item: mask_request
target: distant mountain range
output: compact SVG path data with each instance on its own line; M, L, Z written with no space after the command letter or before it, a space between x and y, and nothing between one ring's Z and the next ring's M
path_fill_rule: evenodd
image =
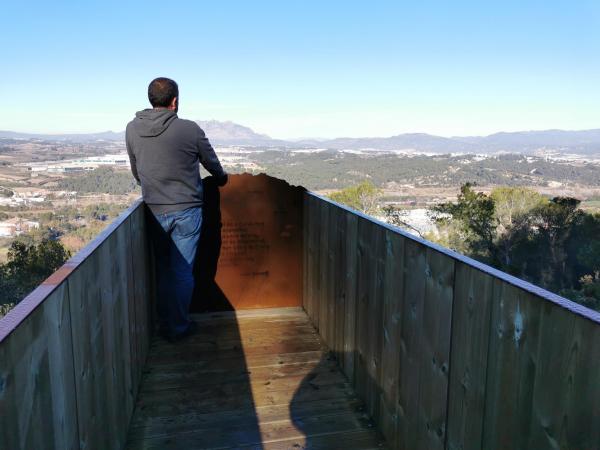
M0 138L17 139L33 139L53 141L61 141L84 142L96 141L100 140L117 141L124 139L124 132L118 132L108 131L96 133L78 134L47 134L25 133L9 131L4 131L0 130Z
M287 147L293 144L286 141L273 139L267 135L256 133L250 128L228 121L223 122L214 120L208 121L196 121L205 132L210 141L216 144L225 145L269 146L282 146Z
M485 136L474 136L446 138L422 133L402 134L390 137L354 138L339 138L327 140L312 139L297 141L278 140L255 132L249 128L229 121L225 122L213 120L209 121L197 121L213 144L223 145L263 146L297 148L359 149L386 150L411 150L417 152L440 153L462 152L475 153L486 153L507 152L530 153L553 150L562 153L570 153L586 155L600 154L600 129L577 131L551 130L539 131L503 132ZM36 139L54 141L88 142L101 140L110 141L120 141L124 139L124 132L107 132L84 134L63 134L59 135L22 133L7 131L0 131L0 138L25 139Z

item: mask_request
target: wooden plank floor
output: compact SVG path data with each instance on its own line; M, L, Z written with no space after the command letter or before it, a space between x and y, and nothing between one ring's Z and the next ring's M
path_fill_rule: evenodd
M200 325L200 333L180 343L170 344L158 338L153 341L128 435L127 449L221 449L232 448L255 449L383 449L384 444L343 375L301 308L279 308L194 316Z

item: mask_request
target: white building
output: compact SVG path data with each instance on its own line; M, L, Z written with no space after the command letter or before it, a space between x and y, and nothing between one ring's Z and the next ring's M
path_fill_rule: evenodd
M34 229L39 229L39 222L26 220L21 218L16 217L0 222L0 237L7 237L18 236L24 232L28 232Z
M128 156L125 152L120 154L110 154L71 160L58 161L36 162L28 163L24 164L33 175L40 172L61 173L72 172L89 171L94 170L101 166L112 166L129 167L130 164Z

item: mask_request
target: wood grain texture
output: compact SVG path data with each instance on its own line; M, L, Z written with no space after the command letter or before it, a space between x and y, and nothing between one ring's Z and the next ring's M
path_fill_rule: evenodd
M359 219L358 224L357 273L356 290L357 294L356 309L355 366L354 383L353 385L358 395L366 401L368 401L369 386L370 382L368 377L369 351L369 328L377 325L376 318L372 319L370 309L372 305L371 300L372 291L370 284L375 275L372 270L373 266L373 252L370 232L370 226L369 222L363 219Z
M36 306L0 343L0 448L23 449L119 448L123 445L129 422L149 340L148 295L153 288L141 285L148 280L146 268L138 263L138 275L134 270L132 251L137 244L139 258L146 258L144 209L142 204L137 203L113 223L96 239L68 262L29 296L27 302Z
M480 448L482 440L487 371L488 347L491 314L493 299L493 281L492 277L462 263L457 263L454 293L452 341L450 376L450 386L447 445L449 449L475 450Z
M337 360L343 360L343 340L345 297L344 291L345 285L345 230L345 222L343 212L339 210L332 210L329 223L331 240L330 248L331 280L332 287L331 291L333 300L330 304L330 313L333 321L330 337L331 342L330 346Z
M68 292L63 283L16 329L0 344L0 448L13 449L72 449L79 448L77 422L77 406L75 400L75 384L72 363L72 352Z
M330 295L331 289L331 282L329 274L330 266L330 261L329 256L330 252L329 243L329 236L330 232L329 225L330 208L319 202L318 207L320 211L319 218L320 221L317 229L319 234L319 270L318 275L319 279L318 288L316 299L317 299L318 321L318 330L321 335L328 342L329 329L331 325L329 322L329 303L333 300Z
M151 214L145 207L136 209L131 217L130 224L130 256L131 262L129 266L132 276L132 284L133 294L128 303L133 306L129 319L132 348L132 388L135 396L139 387L139 382L149 349L150 338L152 331L152 313L155 304L151 260L152 256L149 244L149 238L146 225L147 221L146 214Z
M401 332L403 297L404 247L404 240L395 233L386 230L384 243L385 251L385 275L383 290L383 333L381 367L381 391L380 410L378 423L382 432L391 448L397 447L399 439L397 405L398 401L399 367L399 350L401 343Z
M403 297L399 355L398 417L399 435L398 449L418 449L418 434L420 429L418 421L420 380L422 325L426 279L426 255L417 243L405 241L404 250Z
M486 389L486 403L484 419L483 445L487 448L523 448L530 431L530 418L532 411L532 399L539 345L540 319L540 304L528 301L527 295L514 286L508 286L495 279L494 288L494 303L492 313L488 359L488 379Z
M356 216L351 214L345 213L345 246L346 250L345 261L345 274L344 287L345 301L343 343L343 349L344 353L342 365L345 373L352 384L355 384L356 346L357 297L357 272L358 268L357 264L358 258L357 245L358 221Z
M535 297L528 293L496 283L494 287L494 304L488 361L483 443L484 448L547 448L551 449L574 448L599 448L600 436L597 425L600 413L598 407L600 372L598 365L598 327L566 310Z
M304 195L303 237L302 305L308 316L298 308L260 310L197 316L203 331L176 347L151 337L154 297L151 252L147 244L145 208L138 203L36 291L0 328L0 448L122 448L129 427L129 448L379 448L384 442L374 430L372 418L392 449L600 448L600 326L595 316L547 292L390 228L311 194ZM133 407L136 412L128 428Z
M600 369L598 343L600 327L595 315L552 294L462 256L394 230L387 225L308 192L310 234L319 235L320 266L305 268L319 275L319 333L328 345L344 352L335 354L344 372L392 448L411 449L600 448ZM325 252L329 255L326 263L333 261L334 271L323 268ZM334 285L333 294L322 288L329 283ZM338 329L341 316L343 320L343 333ZM343 227L335 218L344 217Z
M371 244L370 259L371 267L368 288L369 307L367 316L369 323L367 330L367 378L368 382L367 389L367 411L377 423L379 421L381 389L381 357L383 342L383 290L385 275L385 230L380 227L375 226L369 231Z
M315 328L319 329L319 304L321 280L320 268L321 266L320 249L321 241L320 227L321 221L321 210L317 199L311 198L309 211L308 213L310 222L309 238L310 236L309 253L309 262L311 265L308 269L311 275L308 294L311 314L310 319Z
M311 216L314 210L321 221L320 248L319 333L331 348L344 350L338 359L359 396L365 401L367 413L378 422L390 441L400 448L443 448L445 444L452 307L454 288L454 262L446 256L414 242L409 241L363 217L359 217L325 202L315 207L311 199L307 215ZM319 227L311 223L310 233L316 233ZM343 285L335 279L345 277ZM343 328L337 323L343 319ZM332 293L328 284L334 287Z
M565 355L568 367L561 371L561 382L564 390L562 408L562 427L567 429L560 438L573 448L600 448L600 409L597 405L600 405L600 327L593 322L576 318L575 324L568 355Z
M127 444L128 449L295 448L338 448L339 444L349 449L383 448L383 441L375 431L361 401L357 399L328 348L324 346L305 313L301 321L295 312L280 315L246 316L242 314L225 317L198 316L202 332L177 346L154 339L131 426ZM287 340L295 342L295 348L275 349L273 344ZM216 349L241 349L237 355L221 350L206 354L207 346L212 344ZM310 342L319 342L320 350L314 351ZM169 358L173 351L179 352L179 358Z
M451 328L454 282L454 261L433 249L426 249L425 292L421 330L421 350L420 355L421 361L419 395L419 443L418 448L440 450L444 448L446 429L448 386L448 378L450 362Z
M309 297L308 292L308 287L310 283L310 275L308 269L310 267L309 258L310 236L310 223L308 214L303 214L303 221L302 225L304 242L302 249L302 262L303 268L302 291L302 306L305 311L309 311L310 307L308 301ZM307 196L303 196L302 205L303 212L308 212L311 199Z

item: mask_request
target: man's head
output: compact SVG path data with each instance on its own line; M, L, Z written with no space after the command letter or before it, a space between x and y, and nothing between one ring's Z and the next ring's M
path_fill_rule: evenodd
M166 108L171 109L177 112L178 108L178 96L179 98L178 86L176 82L168 78L160 77L151 81L148 88L148 97L151 104L154 108Z

